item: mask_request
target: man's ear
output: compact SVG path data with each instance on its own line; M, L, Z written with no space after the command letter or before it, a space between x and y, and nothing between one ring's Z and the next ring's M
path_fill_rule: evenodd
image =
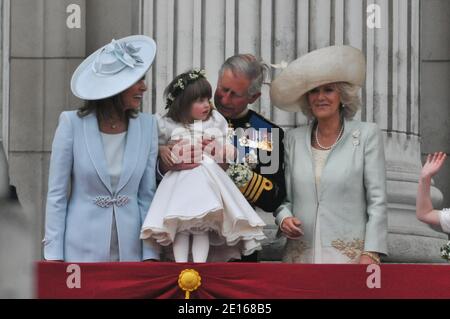
M261 95L261 92L259 92L255 94L250 97L249 98L249 104L253 104Z

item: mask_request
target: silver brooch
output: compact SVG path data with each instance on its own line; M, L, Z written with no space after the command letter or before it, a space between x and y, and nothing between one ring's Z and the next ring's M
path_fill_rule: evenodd
M361 133L359 129L358 129L352 132L353 141L353 145L355 146L358 146L360 143L359 138Z
M129 197L127 196L120 195L115 198L112 198L108 196L99 196L95 198L94 203L100 207L104 208L108 208L113 205L115 205L119 207L126 205L129 201Z

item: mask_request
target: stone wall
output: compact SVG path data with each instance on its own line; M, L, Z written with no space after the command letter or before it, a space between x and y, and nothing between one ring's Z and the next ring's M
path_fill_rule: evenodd
M19 198L31 223L31 230L33 242L33 259L41 259L41 245L44 215L44 208L47 185L48 167L51 145L59 114L61 111L77 107L80 103L70 94L70 75L85 56L85 18L84 13L86 9L84 0L13 0L11 4L10 67L9 142L9 151L10 173L12 182L17 188ZM69 29L66 24L67 15L66 9L69 4L77 4L81 7L82 17L82 27L78 29Z

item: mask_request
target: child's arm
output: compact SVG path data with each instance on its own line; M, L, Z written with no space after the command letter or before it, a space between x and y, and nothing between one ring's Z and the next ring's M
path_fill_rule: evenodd
M442 166L446 158L446 154L442 152L438 152L433 154L434 155L429 154L425 163L422 169L420 177L419 182L418 192L416 202L416 212L417 218L421 221L431 225L440 225L440 220L439 211L433 209L430 193L431 183L431 179L439 170Z
M215 124L213 128L207 129L203 136L202 145L202 149L206 154L210 155L223 170L227 169L230 163L235 162L237 151L235 147L227 141L228 128L228 124L224 117L217 111L213 109L212 116Z

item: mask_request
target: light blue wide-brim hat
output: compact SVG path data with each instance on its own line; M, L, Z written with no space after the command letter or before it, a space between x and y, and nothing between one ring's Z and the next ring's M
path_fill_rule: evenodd
M98 100L111 97L124 91L136 83L146 74L153 62L156 54L156 43L152 38L141 35L133 35L117 40L113 40L90 55L81 63L72 75L71 84L72 93L80 99L89 100Z

